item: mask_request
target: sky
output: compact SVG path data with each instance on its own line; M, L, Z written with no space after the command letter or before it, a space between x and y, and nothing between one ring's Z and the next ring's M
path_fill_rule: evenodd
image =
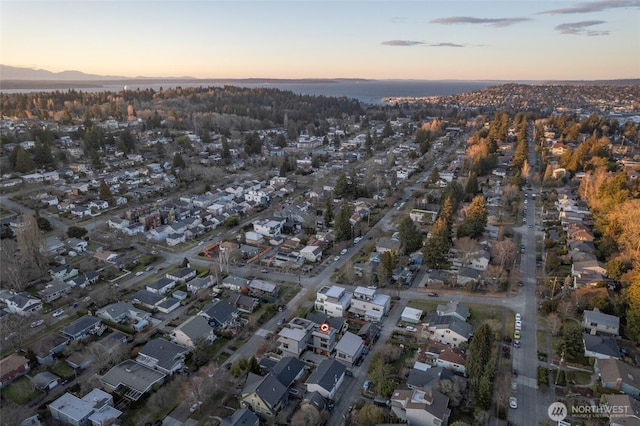
M352 78L442 80L583 80L640 78L640 0L556 1L456 1L265 1L118 1L0 0L0 64L56 71L75 70L93 74L123 76L221 78Z

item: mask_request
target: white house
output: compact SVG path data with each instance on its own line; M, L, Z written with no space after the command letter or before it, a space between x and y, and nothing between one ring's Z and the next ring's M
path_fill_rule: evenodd
M199 341L204 341L211 342L215 341L216 337L214 333L214 328L211 326L206 318L200 315L195 315L185 321L173 330L171 334L171 340L181 346L188 348L194 348L196 343Z
M310 375L306 382L306 389L308 393L317 392L325 398L332 399L335 397L337 391L342 384L345 376L346 368L342 363L332 359L323 359L317 367L315 371Z
M328 315L334 317L342 317L347 310L351 306L352 292L347 292L344 288L337 286L324 286L317 292L315 304L315 310L323 312Z
M314 263L322 259L322 248L318 246L305 246L300 252L300 256L304 258L308 261Z
M389 311L391 302L391 296L383 294L378 294L375 289L371 289L359 286L354 290L349 311L359 317L363 317L367 321L380 322Z

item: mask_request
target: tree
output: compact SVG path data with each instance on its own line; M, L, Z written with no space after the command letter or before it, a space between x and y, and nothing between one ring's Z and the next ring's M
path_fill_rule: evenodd
M380 255L380 263L377 268L378 279L381 284L386 284L390 279L396 263L395 253L391 251L386 251Z
M325 226L329 227L334 218L333 213L333 206L331 197L327 196L325 200L324 220Z
M342 171L341 171L336 180L334 191L336 196L338 197L342 197L346 196L349 192L349 183L348 183L346 174Z
M434 166L431 171L429 181L432 183L436 183L439 179L440 177L438 168Z
M481 247L479 243L475 240L468 237L457 238L454 244L454 247L457 251L459 256L462 260L463 266L468 265L471 255L479 251Z
M110 188L103 179L100 184L99 191L99 195L101 199L106 201L111 205L113 202L113 198L114 198Z
M351 208L346 204L341 206L335 220L334 229L335 237L336 241L343 241L351 239L351 225L350 220L352 213Z
M405 216L401 221L398 228L401 241L404 253L412 253L418 250L422 247L423 237L416 227L414 222L409 216Z
M476 173L471 173L468 179L466 184L465 189L466 194L473 195L471 196L478 194L479 190L478 180L477 175Z
M512 265L515 259L516 253L516 245L510 238L506 238L493 244L491 248L492 259L494 264L499 265L502 269L508 265Z
M36 217L37 224L39 229L44 232L49 232L53 230L53 228L49 220L38 215Z
M178 153L177 152L174 156L173 161L173 168L176 169L185 169L186 167L186 163L182 156Z
M42 234L38 226L36 218L33 214L27 216L23 216L23 220L21 224L18 228L16 237L22 260L33 266L38 275L43 276L48 269L48 258L45 254L47 252Z
M291 426L302 426L317 425L321 424L321 414L316 408L316 407L310 404L302 404L298 410L294 414L291 419Z
M466 218L458 229L458 236L459 238L467 236L473 238L478 238L483 235L487 222L488 215L485 202L485 198L480 195L474 198L467 210Z
M23 173L27 173L33 171L37 166L35 162L31 159L29 155L23 148L18 146L16 156L15 167L14 167L17 172Z
M81 238L85 237L88 233L88 230L85 228L77 226L70 226L67 230L67 236L70 238Z
M450 233L443 217L439 217L431 228L430 233L431 234L423 248L424 261L427 266L432 269L438 269L444 267L447 263L447 258L446 256L450 247Z
M572 322L568 322L563 325L558 349L564 356L566 360L570 361L574 360L583 353L583 347L582 334L583 332L582 327L577 324Z
M552 312L545 317L545 323L550 332L552 336L556 336L562 327L562 320L560 316L556 313Z
M382 408L372 404L365 404L361 409L357 411L357 415L355 419L355 423L360 426L374 426L383 423L385 416L384 411Z
M469 386L476 389L491 359L491 355L493 338L493 333L490 327L487 323L483 323L478 326L474 332L474 336L469 346L466 370L469 376Z

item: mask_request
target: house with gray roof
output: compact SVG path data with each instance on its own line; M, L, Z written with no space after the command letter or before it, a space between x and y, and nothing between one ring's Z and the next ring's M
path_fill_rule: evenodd
M419 388L434 389L438 390L440 380L453 380L454 376L454 373L445 368L441 367L432 367L425 370L414 368L411 369L407 378L407 387L410 389Z
M465 321L469 318L470 314L469 308L463 303L458 301L451 301L445 305L438 304L436 310L437 315L442 316L453 316L457 318L462 321Z
M164 373L129 359L113 367L100 379L106 391L118 394L129 400L136 401L143 395L151 390L154 385L159 385L163 384L166 377Z
M61 353L69 342L68 338L56 333L51 333L30 345L29 348L34 354L39 365L49 365L53 364L55 354Z
M342 337L335 347L335 359L343 363L348 366L352 366L361 354L364 347L364 342L362 338L352 333L347 331Z
M333 359L323 359L306 381L306 390L310 393L316 391L321 394L324 398L333 399L342 383L345 377L346 367L340 362Z
M214 280L212 275L203 277L191 279L187 284L187 290L192 293L196 293L200 290L212 287L214 284Z
M608 359L596 359L594 366L594 370L600 377L601 383L603 387L619 392L630 395L636 398L640 398L640 368L632 366L624 362L617 359L610 358Z
M120 301L106 306L96 311L96 316L105 320L118 323L123 323L134 322L140 320L149 320L151 316L149 312L136 308L129 302Z
M81 398L67 392L47 406L52 417L63 424L80 425L98 425L109 424L121 416L122 412L113 407L114 403L112 395L100 389L95 388Z
M170 375L179 370L184 366L184 361L186 354L190 351L187 348L161 338L157 338L148 342L139 350L136 362L164 373Z
M282 384L288 388L296 381L300 379L304 375L305 369L305 363L297 358L291 357L283 357L272 367L271 371Z
M2 301L6 304L8 312L16 313L25 316L40 311L42 308L42 302L40 299L36 298L25 292L16 293L4 290L0 290L0 301Z
M611 337L606 336L592 335L587 333L583 333L584 355L586 357L591 357L601 359L613 358L618 359L621 357L620 350L615 340Z
M472 325L453 316L440 316L433 313L428 316L425 320L426 327L429 334L428 337L432 340L452 346L457 347L460 343L468 341L472 334L473 329Z
M140 305L144 307L155 311L157 308L157 304L164 299L162 295L155 293L149 291L145 289L141 289L133 295L132 295L130 299L132 303Z
M391 407L394 414L399 418L413 425L447 425L451 412L448 406L449 398L436 390L417 387L409 390L403 389L398 389L393 392L391 399Z
M196 269L191 268L185 267L170 273L169 272L165 274L165 277L178 283L186 282L196 277L197 272Z
M175 287L177 283L174 279L165 277L146 285L146 290L153 293L160 294L164 294L169 291Z
M259 417L254 413L250 409L242 408L235 411L230 417L226 417L221 419L220 426L259 426Z
M223 279L222 283L222 287L238 292L243 288L248 288L250 280L232 275L229 275Z
M251 408L253 412L264 415L266 417L271 418L275 417L287 401L287 395L288 391L287 387L282 384L272 372L262 377L249 372L245 386L242 392L242 402Z
M203 316L215 327L222 328L226 328L233 324L238 316L238 310L225 300L219 300L214 303L205 305L199 314Z
M34 375L30 380L37 389L47 391L52 389L58 385L61 381L59 376L51 372L47 371L43 371Z
M616 316L603 313L596 309L594 310L585 310L583 313L583 319L582 326L591 334L606 334L618 336L619 334L619 318Z
M38 297L45 303L49 303L62 297L70 293L73 287L71 284L57 280L53 280L46 285L44 289L38 291Z
M200 315L195 315L185 321L173 330L171 334L171 338L173 342L184 347L192 349L198 341L206 341L211 342L215 341L216 337L214 333L214 328L211 326L206 318Z
M97 334L102 330L104 330L101 319L90 315L84 315L62 329L62 334L72 340L77 340L86 338L93 334Z

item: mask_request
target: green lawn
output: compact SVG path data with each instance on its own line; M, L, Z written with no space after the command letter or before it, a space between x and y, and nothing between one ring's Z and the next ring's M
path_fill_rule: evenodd
M589 385L591 382L591 374L587 373L587 372L571 370L567 370L565 373L567 382L569 383L574 382L578 385Z
M24 405L33 400L42 394L42 391L36 389L31 382L26 376L22 376L1 390L2 396L14 402L19 405Z
M503 308L499 306L489 306L481 304L472 304L466 303L466 305L469 309L470 313L469 323L476 326L487 320L495 320L501 323L503 314ZM436 310L438 304L445 304L449 302L445 300L440 301L419 299L417 300L412 300L407 303L407 306L417 309L421 309L425 314ZM511 322L511 330L513 330L513 322ZM513 319L513 314L508 317Z

